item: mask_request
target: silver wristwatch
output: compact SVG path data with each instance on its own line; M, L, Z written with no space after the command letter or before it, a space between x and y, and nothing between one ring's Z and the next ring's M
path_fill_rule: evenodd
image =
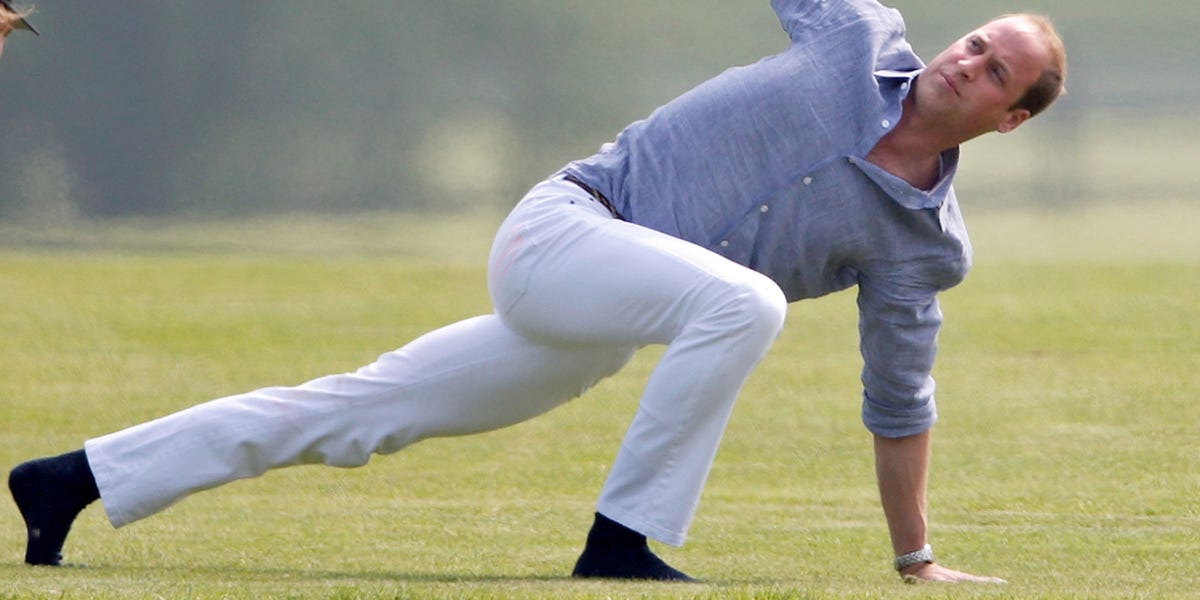
M906 568L913 565L923 563L931 563L935 562L934 556L931 545L927 544L919 550L911 552L895 557L894 562L894 566L897 571L902 571Z

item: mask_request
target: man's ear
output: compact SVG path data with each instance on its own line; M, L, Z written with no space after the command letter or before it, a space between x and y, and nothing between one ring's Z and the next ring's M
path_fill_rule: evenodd
M1000 133L1008 133L1015 129L1032 116L1030 110L1021 108L1008 111L1006 118L997 125L996 131Z

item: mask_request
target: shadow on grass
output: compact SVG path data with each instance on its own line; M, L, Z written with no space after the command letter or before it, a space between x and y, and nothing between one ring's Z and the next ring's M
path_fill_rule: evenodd
M157 580L180 581L199 578L210 578L214 581L230 581L239 580L269 583L276 581L301 582L334 582L491 585L546 584L662 585L690 589L708 586L777 586L796 582L754 577L731 579L703 579L691 583L644 580L625 580L576 578L568 574L554 575L535 574L513 575L443 572L416 572L400 570L325 570L278 566L251 567L235 564L191 566L135 566L100 563L96 564L65 563L57 567L21 565L12 564L0 566L0 573L8 573L15 576L32 575L40 578L60 575L65 578L77 575L105 578L129 578L145 581Z

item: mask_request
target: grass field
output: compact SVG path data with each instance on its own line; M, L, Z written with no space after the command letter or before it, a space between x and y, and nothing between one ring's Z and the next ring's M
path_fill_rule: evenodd
M1121 598L1198 597L1200 582L1200 210L1195 200L1043 212L969 214L978 263L965 284L943 296L946 319L937 371L940 413L931 486L931 540L946 565L1008 578L1007 586L904 586L890 569L890 551L873 481L869 437L858 421L858 356L852 293L792 305L786 331L748 384L733 416L687 546L658 549L669 562L708 581L697 585L575 581L566 576L582 542L598 490L658 349L647 348L628 369L576 402L513 428L474 437L428 441L354 471L301 466L194 496L161 514L114 532L95 505L81 515L65 552L81 568L33 568L22 565L23 529L14 506L0 509L0 598ZM218 396L353 369L432 327L488 310L481 265L494 219L480 216L435 225L388 218L168 226L151 223L32 232L0 229L0 361L0 466L79 447L83 440Z

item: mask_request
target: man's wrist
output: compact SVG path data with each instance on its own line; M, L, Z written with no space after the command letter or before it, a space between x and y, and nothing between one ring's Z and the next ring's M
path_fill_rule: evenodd
M894 560L894 567L898 572L902 571L911 566L918 564L935 562L935 560L931 545L927 544L919 550L897 556Z

